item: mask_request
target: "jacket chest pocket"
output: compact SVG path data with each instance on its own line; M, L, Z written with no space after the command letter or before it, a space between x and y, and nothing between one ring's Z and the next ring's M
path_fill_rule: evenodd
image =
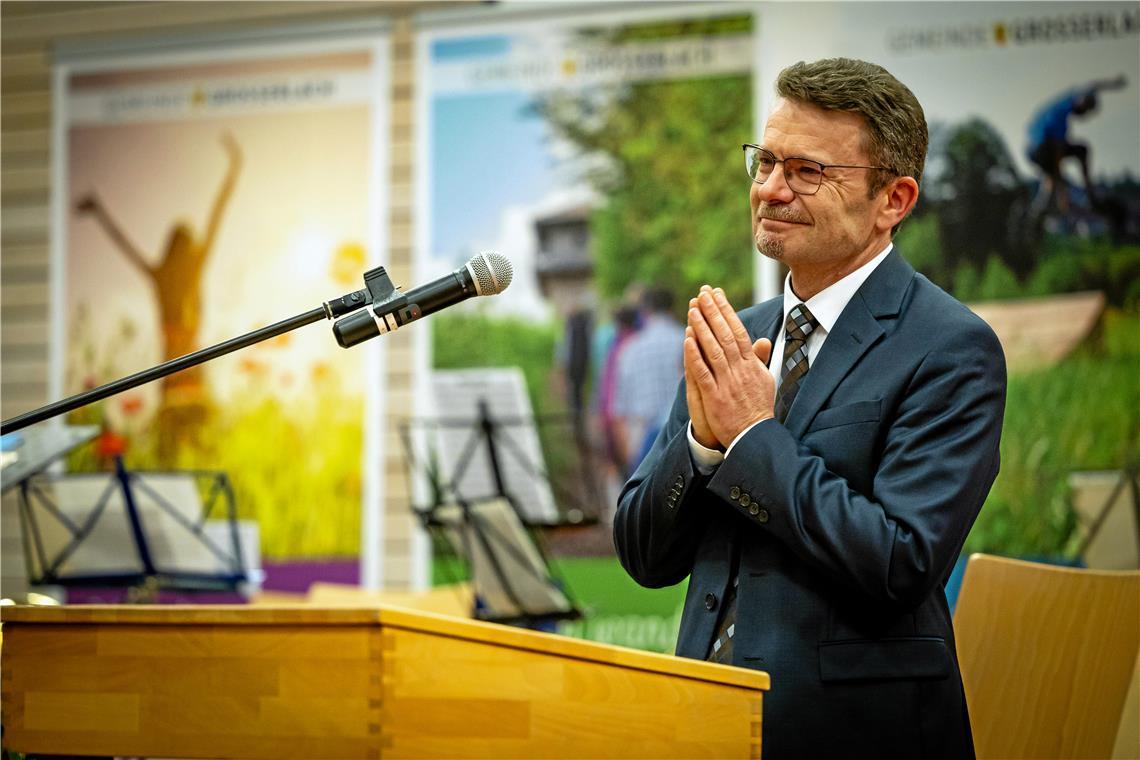
M825 409L817 413L806 433L807 436L820 431L861 424L878 422L881 414L881 399L875 399L846 404Z

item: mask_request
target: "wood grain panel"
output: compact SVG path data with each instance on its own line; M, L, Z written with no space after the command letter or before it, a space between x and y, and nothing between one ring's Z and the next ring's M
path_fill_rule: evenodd
M42 351L46 357L46 344L48 328L46 321L36 322L25 322L10 324L6 322L0 322L0 331L5 351L26 346L30 346Z
M380 16L399 10L400 3L377 0L360 0L356 2L182 2L176 3L146 2L90 7L85 3L75 3L50 13L5 18L0 37L4 42L75 36L89 36L102 33L157 30L223 24L231 28L282 22L291 19L323 19Z
M629 758L742 756L752 741L753 726L758 721L745 690L632 669L600 667L597 662L496 646L426 633L393 629L385 663L384 735L390 748L384 757L625 757Z
M0 181L7 191L27 193L32 191L41 192L46 192L49 187L50 178L49 169L46 164L39 166L10 166L6 163L0 171ZM47 230L46 225L40 232L40 238L46 241L47 237ZM8 217L9 209L5 206L4 217ZM46 205L43 210L46 218Z
M256 624L235 627L210 624L99 625L80 622L69 625L6 625L4 648L5 733L15 747L25 738L54 752L104 752L115 755L129 745L131 754L214 757L374 757L379 714L368 675L377 647L369 643L374 632L362 625L304 625L279 628ZM14 700L19 709L6 710Z
M978 756L994 758L1047 757L1055 758L1104 757L1111 755L1140 642L1140 572L1111 572L1063 568L975 554L968 565L955 615L956 640Z
M0 56L0 71L5 76L11 75L15 76L38 75L50 69L50 62L46 49L38 49L32 51L16 53L11 53L5 49ZM10 5L28 5L27 3L7 4ZM4 19L9 15L4 12Z
M47 259L49 252L46 243L39 244L12 244L4 246L2 259L3 265L26 266L47 266Z
M4 283L3 288L3 298L5 305L10 306L46 307L48 303L48 286L46 282L40 283Z
M0 406L0 415L5 419L27 412L47 402L47 381L32 383L10 382L7 377L7 373L0 367L0 375L3 379L4 394ZM26 585L26 578L24 583L18 585ZM15 595L11 598L20 598Z
M0 154L6 162L14 157L26 154L34 154L39 162L46 162L51 140L50 131L42 129L34 130L5 130L0 139ZM11 85L5 84L5 88Z
M406 610L234 607L158 607L18 608L0 609L5 635L2 672L4 737L11 749L30 752L212 758L583 757L636 758L758 756L761 696L769 681L764 674Z
M10 206L4 209L3 216L3 221L8 233L24 238L41 233L49 225L49 215L47 206L39 205L37 206Z
M138 721L140 697L136 694L49 692L28 691L24 696L23 709L23 724L29 731L50 731L59 729L59 715L69 715L67 730L111 732L135 732L139 729Z

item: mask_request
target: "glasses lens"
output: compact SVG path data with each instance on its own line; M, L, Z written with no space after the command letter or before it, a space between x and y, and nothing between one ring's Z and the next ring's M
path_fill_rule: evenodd
M764 182L774 169L776 162L775 156L768 151L752 146L747 146L745 150L746 168L749 175L753 180Z
M822 181L823 173L823 166L816 162L804 159L792 158L785 160L784 165L786 180L790 189L799 194L810 194L817 191Z

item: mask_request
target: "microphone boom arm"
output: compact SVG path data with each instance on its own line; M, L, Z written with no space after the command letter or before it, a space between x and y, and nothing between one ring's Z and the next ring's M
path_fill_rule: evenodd
M0 425L0 434L6 434L77 409L121 392L195 366L323 319L334 320L346 314L377 302L379 296L389 298L398 293L382 266L364 273L366 288L323 303L320 307L207 348L184 355L147 369L3 421Z

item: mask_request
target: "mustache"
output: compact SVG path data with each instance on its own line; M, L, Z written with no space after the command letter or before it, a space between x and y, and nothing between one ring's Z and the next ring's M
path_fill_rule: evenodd
M764 218L793 223L809 224L810 220L807 216L792 209L785 205L773 206L767 204L761 203L758 209L757 216L760 220Z

